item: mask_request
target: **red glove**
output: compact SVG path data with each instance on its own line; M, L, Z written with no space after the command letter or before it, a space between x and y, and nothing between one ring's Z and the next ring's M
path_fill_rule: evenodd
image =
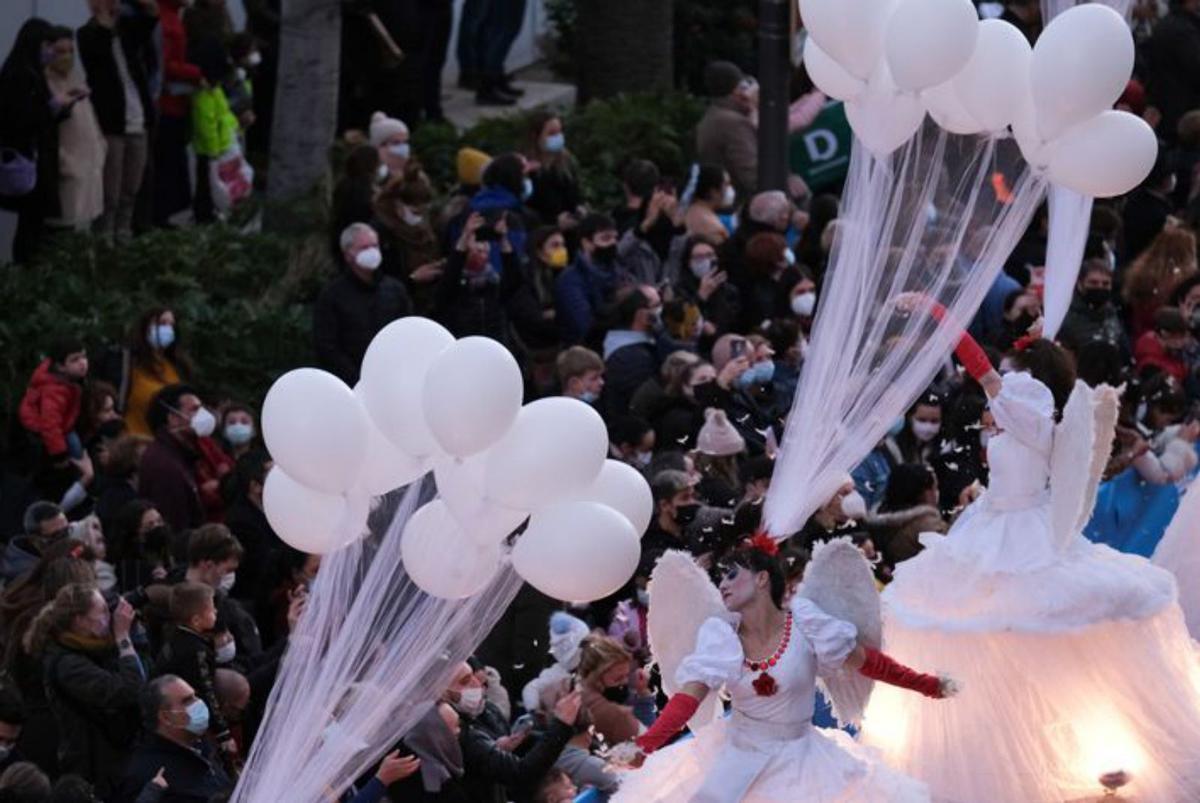
M680 692L672 696L651 727L644 733L635 739L635 743L644 753L649 754L660 748L685 727L688 721L698 709L700 700L689 694Z
M901 664L880 651L866 647L866 660L859 671L866 677L898 687L916 691L930 698L940 699L944 697L941 681L937 676L920 673Z
M987 355L970 334L964 331L955 349L955 354L970 375L977 381L981 381L983 377L995 370ZM947 312L946 308L938 302L930 300L930 315L939 322L943 322Z

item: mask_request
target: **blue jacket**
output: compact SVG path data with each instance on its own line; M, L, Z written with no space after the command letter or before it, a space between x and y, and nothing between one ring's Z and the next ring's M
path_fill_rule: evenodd
M562 272L555 284L554 292L556 315L564 343L568 345L581 343L587 335L597 314L604 306L612 301L618 287L632 280L623 269L615 265L609 269L600 268L580 253L573 264Z
M485 186L471 198L466 213L453 220L448 228L448 237L449 249L453 249L465 225L466 217L473 212L485 213L499 211L507 212L508 238L514 253L522 258L526 252L527 232L525 226L525 214L522 202L512 193L503 187ZM504 267L501 262L498 247L491 252L491 266L497 275L501 275Z

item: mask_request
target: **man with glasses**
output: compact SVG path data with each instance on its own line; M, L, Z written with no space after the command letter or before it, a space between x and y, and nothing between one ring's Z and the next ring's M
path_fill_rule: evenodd
M7 585L35 565L48 545L65 537L68 533L68 519L59 504L47 501L38 501L29 506L24 513L23 522L24 534L14 538L8 543L0 567L0 575Z

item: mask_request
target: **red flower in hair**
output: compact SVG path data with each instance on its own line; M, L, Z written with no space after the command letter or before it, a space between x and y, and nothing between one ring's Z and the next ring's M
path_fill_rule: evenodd
M757 550L769 556L777 556L779 551L778 544L764 530L760 530L747 540L745 545L749 548Z

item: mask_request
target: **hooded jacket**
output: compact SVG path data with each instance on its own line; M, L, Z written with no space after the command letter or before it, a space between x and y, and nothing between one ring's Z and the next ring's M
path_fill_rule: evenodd
M74 430L81 410L82 389L79 384L53 370L51 359L47 358L36 368L19 407L19 419L26 429L39 436L49 457L58 457L67 454L67 435Z

